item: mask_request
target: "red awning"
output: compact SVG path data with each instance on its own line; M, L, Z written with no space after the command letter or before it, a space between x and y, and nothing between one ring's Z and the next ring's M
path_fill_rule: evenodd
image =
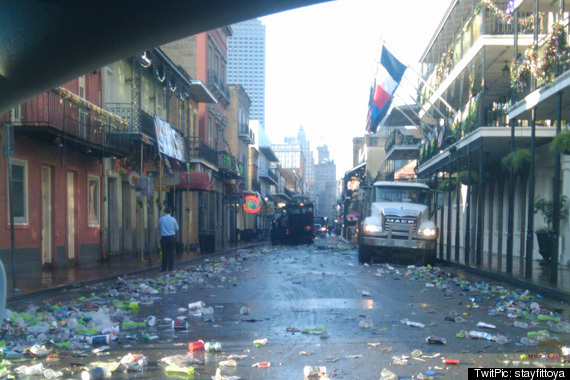
M211 191L211 183L210 178L208 173L204 172L192 172L188 173L185 171L180 171L180 182L177 188L182 189L198 190L202 190Z

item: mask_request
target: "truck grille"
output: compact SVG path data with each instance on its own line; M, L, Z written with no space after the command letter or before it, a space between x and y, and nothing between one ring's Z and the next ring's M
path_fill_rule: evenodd
M416 233L417 229L417 217L411 216L402 217L398 216L392 216L388 215L384 217L384 231L389 231L391 227L393 232L403 232L408 233L410 226L413 233Z

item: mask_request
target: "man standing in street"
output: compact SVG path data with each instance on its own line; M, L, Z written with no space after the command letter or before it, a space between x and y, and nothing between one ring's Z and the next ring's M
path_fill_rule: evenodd
M171 216L172 210L170 207L165 207L165 215L159 219L158 224L161 234L161 241L160 241L162 253L162 265L161 272L173 270L174 254L176 238L176 234L179 229L178 223L175 218Z

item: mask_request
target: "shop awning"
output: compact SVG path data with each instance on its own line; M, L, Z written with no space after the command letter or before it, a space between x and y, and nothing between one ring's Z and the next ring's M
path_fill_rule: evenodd
M204 172L192 172L180 171L180 183L176 188L182 189L211 191L211 181L208 173Z

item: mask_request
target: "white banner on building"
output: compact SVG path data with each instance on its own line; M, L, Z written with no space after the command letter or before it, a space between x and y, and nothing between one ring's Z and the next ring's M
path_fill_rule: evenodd
M159 118L158 116L154 115L154 121L158 146L160 152L168 156L183 162L186 162L186 157L183 138L182 134L168 123Z

